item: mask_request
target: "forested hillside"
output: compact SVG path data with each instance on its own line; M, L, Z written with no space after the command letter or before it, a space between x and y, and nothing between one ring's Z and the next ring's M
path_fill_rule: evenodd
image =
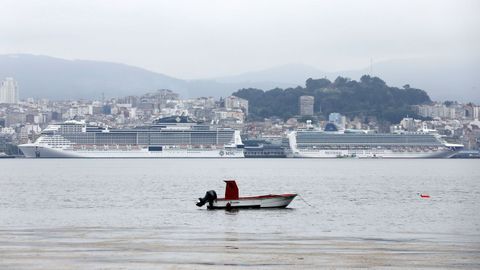
M332 112L338 112L350 116L376 116L379 120L397 123L407 115L416 116L410 105L432 102L426 92L406 85L402 88L390 87L381 78L364 75L359 81L351 80L340 76L333 82L327 79L308 79L304 87L282 89L278 88L266 91L251 88L238 90L233 95L249 100L249 118L254 119L260 119L268 117L280 117L286 119L298 115L299 111L299 97L303 95L310 95L315 97L314 111L316 115L325 116Z

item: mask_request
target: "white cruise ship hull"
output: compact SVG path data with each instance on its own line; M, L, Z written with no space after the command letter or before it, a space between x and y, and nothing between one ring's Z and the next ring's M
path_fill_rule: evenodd
M46 146L31 144L18 145L21 150L27 158L244 158L243 149L238 148L226 149L177 149L173 148L160 151L148 151L148 149L116 150L112 149L104 150L79 150L56 148Z
M376 149L366 150L337 150L303 149L297 151L293 153L293 157L298 158L448 158L454 155L457 151L447 149L443 149L428 151L397 151Z

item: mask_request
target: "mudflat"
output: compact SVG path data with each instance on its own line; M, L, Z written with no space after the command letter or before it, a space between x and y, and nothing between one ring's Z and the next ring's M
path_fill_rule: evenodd
M30 229L1 229L0 234L0 269L166 269L319 269L366 268L389 269L432 269L480 269L480 247L478 243L460 243L425 241L418 241L413 239L395 240L370 238L370 239L338 237L313 238L309 237L298 237L281 234L229 233L187 232L173 228L68 228Z

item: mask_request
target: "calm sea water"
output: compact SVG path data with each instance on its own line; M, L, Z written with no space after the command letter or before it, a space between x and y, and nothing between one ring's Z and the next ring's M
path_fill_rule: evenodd
M273 267L280 260L270 258L270 264L261 258L250 263L251 253L241 253L242 246L267 244L266 249L284 246L290 252L298 252L302 260L281 264L285 268L300 262L314 268L319 264L330 265L328 259L320 261L308 257L309 249L317 250L323 246L330 252L342 252L345 246L330 241L361 244L373 242L414 244L419 243L442 244L466 247L457 254L479 254L480 237L480 162L476 160L331 160L285 159L202 160L192 159L158 160L113 160L63 159L41 160L16 159L0 161L0 265L16 268L32 269L40 265L47 268L90 262L100 269L119 266L101 258L123 254L115 262L130 257L136 260L120 263L125 269L140 268L157 263L166 266L187 266L208 267L228 256L236 256L236 264L219 263L224 266L242 267L242 262L247 261L246 266ZM211 211L194 206L195 200L212 188L222 195L224 191L223 179L236 179L242 196L275 193L300 193L287 209L270 210ZM475 256L459 268L480 266ZM419 193L429 193L430 199L421 199ZM76 252L83 254L84 261L75 256ZM182 249L193 246L194 251ZM48 250L54 253L41 253Z

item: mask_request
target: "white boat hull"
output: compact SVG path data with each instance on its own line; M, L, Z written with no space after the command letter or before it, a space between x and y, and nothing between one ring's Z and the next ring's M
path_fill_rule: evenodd
M162 151L148 151L148 149L117 150L113 149L103 150L77 150L57 148L46 146L31 144L18 145L21 150L27 158L244 158L243 149L232 148L230 149L183 149L177 148L165 149Z
M269 195L253 197L246 197L233 200L218 199L213 202L212 206L208 206L209 209L227 209L250 208L284 208L288 206L291 202L297 195L295 194L283 194L281 195Z

